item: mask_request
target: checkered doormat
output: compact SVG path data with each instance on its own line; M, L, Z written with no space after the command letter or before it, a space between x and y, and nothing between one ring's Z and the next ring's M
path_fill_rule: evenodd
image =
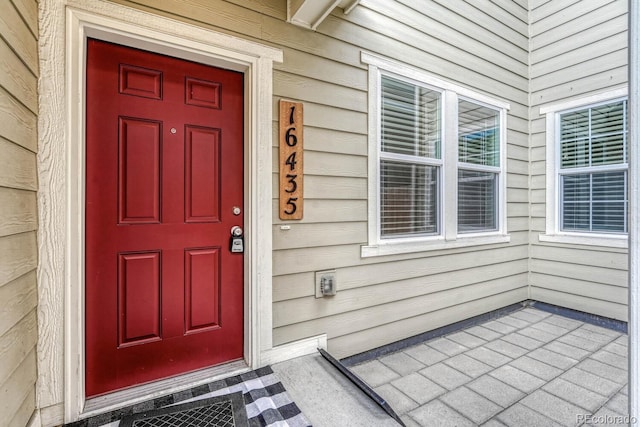
M241 392L245 407L249 427L256 427L271 426L278 427L311 427L311 424L290 397L282 384L269 366L254 371L199 386L192 389L159 398L116 411L87 419L70 424L71 427L118 427L121 420L134 414L180 405L234 393ZM189 424L180 424L181 427Z

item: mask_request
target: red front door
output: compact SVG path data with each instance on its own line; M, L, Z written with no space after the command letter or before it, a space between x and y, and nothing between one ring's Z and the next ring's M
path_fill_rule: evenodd
M230 252L230 228L243 225L243 74L89 39L87 61L86 208L86 395L92 396L242 358L243 354L243 254Z

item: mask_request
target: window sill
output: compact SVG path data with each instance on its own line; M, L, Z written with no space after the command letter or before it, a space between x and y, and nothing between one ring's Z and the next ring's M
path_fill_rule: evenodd
M510 242L510 235L501 235L477 236L459 237L455 240L446 241L442 238L409 242L387 242L374 245L369 245L361 246L361 258L421 252L451 249L484 245L504 243Z
M597 246L615 248L628 249L628 236L624 235L620 236L606 235L562 234L539 234L538 238L540 242L559 243L565 244L580 245Z

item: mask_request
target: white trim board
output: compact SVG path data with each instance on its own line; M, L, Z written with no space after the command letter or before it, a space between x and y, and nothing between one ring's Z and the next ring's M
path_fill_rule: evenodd
M245 301L245 355L243 364L249 368L263 366L263 354L268 354L272 346L272 276L271 253L272 247L271 214L272 64L283 60L282 52L278 49L101 0L42 0L39 8L48 12L41 15L40 57L41 61L38 171L40 184L38 203L41 225L38 234L40 263L38 269L39 292L38 399L40 409L64 403L64 422L71 422L85 416L84 373L84 216L84 80L87 36L242 72L245 76L245 203L246 208ZM105 408L117 402L106 397L99 406ZM229 364L229 375L240 368L235 364Z

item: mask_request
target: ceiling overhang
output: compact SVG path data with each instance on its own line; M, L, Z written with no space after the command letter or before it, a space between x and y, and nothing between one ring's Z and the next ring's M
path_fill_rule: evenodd
M315 30L326 17L337 7L343 8L345 14L350 12L361 0L287 0L287 21L295 25L308 29Z

